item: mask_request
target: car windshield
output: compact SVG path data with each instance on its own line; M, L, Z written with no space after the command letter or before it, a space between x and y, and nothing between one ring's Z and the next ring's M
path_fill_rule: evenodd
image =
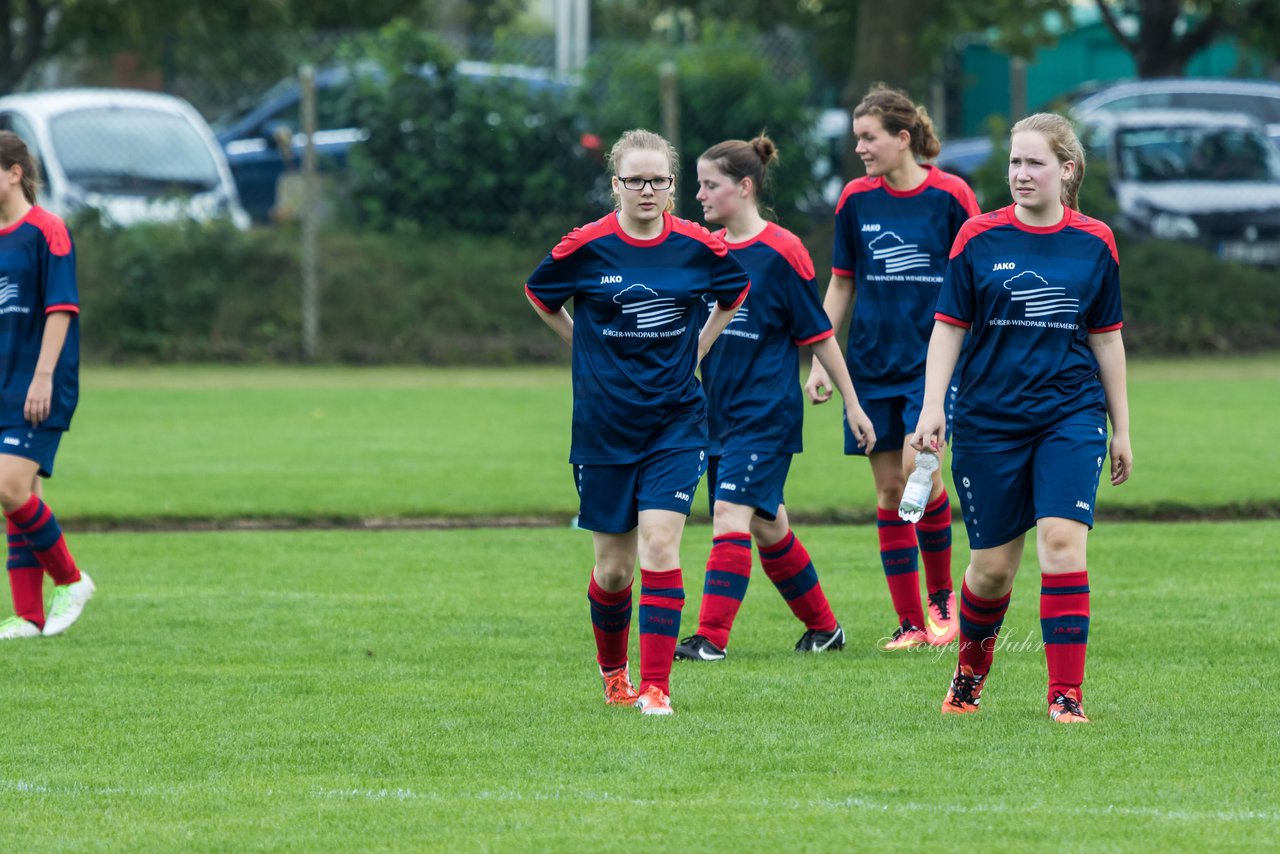
M1122 179L1144 182L1197 181L1280 181L1280 153L1257 131L1246 128L1154 127L1119 131L1116 142Z
M95 107L67 112L57 116L50 123L52 145L69 180L92 192L150 195L188 194L214 190L220 183L217 165L204 139L186 118L178 114L138 107Z

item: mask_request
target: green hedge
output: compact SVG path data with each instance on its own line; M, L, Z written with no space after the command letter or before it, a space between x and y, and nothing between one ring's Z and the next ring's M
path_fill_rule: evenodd
M293 361L301 355L299 235L286 227L241 233L227 226L147 226L116 230L91 221L72 224L77 246L86 358L101 361ZM568 350L534 315L521 292L524 280L551 247L546 239L518 240L512 237L370 235L336 231L321 235L320 360L328 362L368 363L499 364L565 359ZM1280 272L1223 263L1201 249L1171 243L1120 243L1128 349L1137 354L1243 352L1280 347ZM829 270L831 230L829 225L806 237L823 287Z

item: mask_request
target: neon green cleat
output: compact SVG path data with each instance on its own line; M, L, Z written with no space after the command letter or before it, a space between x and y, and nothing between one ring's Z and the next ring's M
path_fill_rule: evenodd
M49 608L48 615L43 631L44 636L56 635L66 630L80 617L85 605L96 589L92 580L87 573L81 572L80 580L71 584L55 586Z
M37 637L41 636L41 630L35 624L24 618L16 616L12 616L0 622L0 640L7 640Z

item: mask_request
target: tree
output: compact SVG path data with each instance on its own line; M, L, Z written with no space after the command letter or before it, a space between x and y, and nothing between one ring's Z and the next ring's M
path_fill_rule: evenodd
M0 0L0 92L7 92L13 89L42 54L51 18L62 4L56 0Z
M1243 34L1257 33L1259 42L1264 40L1257 22L1266 20L1277 21L1276 0L1095 0L1104 22L1117 40L1134 58L1139 78L1182 76L1191 57L1219 37L1230 33ZM1127 32L1121 21L1127 17L1137 18L1137 33ZM1270 37L1270 46L1275 49L1277 42L1273 32Z

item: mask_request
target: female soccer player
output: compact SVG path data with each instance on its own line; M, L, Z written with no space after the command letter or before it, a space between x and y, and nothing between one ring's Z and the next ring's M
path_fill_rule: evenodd
M798 379L800 345L809 345L834 378L844 400L847 419L861 447L868 449L875 443L872 425L859 405L831 327L820 303L811 258L797 236L760 216L758 196L778 155L773 142L763 135L750 141L730 140L710 147L698 160L699 199L707 221L725 227L716 234L750 275L753 291L702 364L702 378L708 401L711 436L721 447L711 458L707 480L714 497L714 541L707 567L697 632L676 646L676 658L698 661L724 660L730 631L745 594L751 569L751 541L754 536L765 572L806 629L795 648L802 653L842 649L846 638L831 609L805 547L791 530L782 493L792 456L802 450L803 400Z
M846 422L845 454L869 456L877 497L877 528L881 559L897 618L897 628L883 647L890 651L928 645L944 646L956 638L951 572L951 509L939 471L934 473L931 495L922 518L914 525L900 519L897 510L916 455L905 443L918 419L924 388L924 367L933 312L952 242L964 222L979 212L973 191L957 177L916 161L935 157L941 149L926 111L903 93L877 83L855 109L853 127L867 176L847 184L837 205L833 268L823 307L836 328L854 304L846 353L848 368L878 438L874 450L860 448ZM816 358L805 389L813 403L824 403L831 396L829 375ZM923 556L927 591L927 616L921 604L917 557Z
M571 346L574 405L571 456L580 497L579 525L592 531L596 564L587 590L607 704L636 704L644 714L671 715L669 679L684 598L679 549L683 527L707 459L706 401L695 375L696 366L742 302L751 286L747 275L723 244L703 227L671 215L678 155L663 137L643 129L625 132L611 149L612 184L618 210L567 235L531 275L525 293L545 322ZM638 557L641 569L640 621L641 681L639 694L632 686L626 663L632 605L631 584ZM716 302L700 332L704 297ZM572 298L576 310L571 318L563 305Z
M972 551L961 592L959 661L942 713L976 713L1029 529L1035 527L1042 582L1039 613L1048 667L1049 718L1062 723L1088 722L1080 704L1090 617L1086 546L1111 421L1110 480L1119 486L1132 472L1118 259L1111 229L1075 210L1086 163L1083 149L1067 119L1042 112L1019 121L1012 129L1008 177L1014 204L966 222L952 250L929 348L924 406L911 445L938 450L947 440L946 392L966 334L970 337L955 410L956 428L952 467Z
M36 205L36 171L34 159L21 138L10 132L0 131L0 348L5 363L0 428L0 501L8 526L8 573L16 615L0 623L0 640L56 635L76 621L95 588L91 578L78 570L53 513L42 500L38 477L50 477L60 439L69 426L78 398L78 307L74 247L64 222ZM47 620L43 600L43 573L48 572L55 584Z

